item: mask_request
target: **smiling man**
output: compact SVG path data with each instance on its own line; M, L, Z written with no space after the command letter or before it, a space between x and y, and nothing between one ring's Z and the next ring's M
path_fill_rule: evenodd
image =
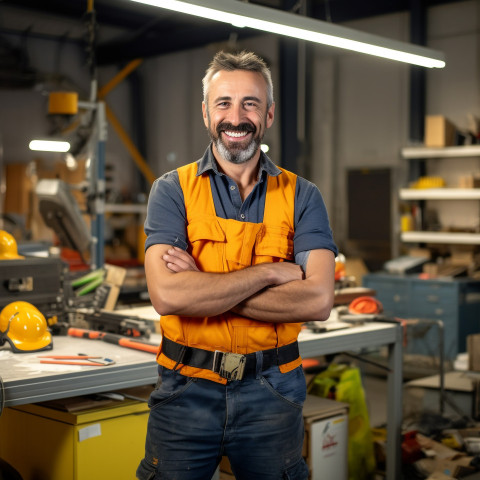
M145 456L137 470L137 479L207 480L212 477L222 456L228 457L237 480L306 480L309 472L302 457L303 433L302 409L306 388L297 341L302 322L327 319L333 304L335 246L323 200L316 186L304 179L275 165L259 148L265 132L273 124L275 108L270 70L262 59L249 51L236 54L220 52L213 59L203 80L203 116L211 141L202 159L164 175L155 182L150 193L145 230L147 234L145 268L150 298L161 319L162 342L157 359L159 366L159 381L151 397Z
M209 132L216 155L232 163L244 163L258 155L260 145L266 128L270 127L273 122L273 113L274 107L272 99L262 99L262 92L242 88L242 83L254 86L259 83L258 73L246 71L235 72L219 71L214 76L216 86L222 85L225 89L222 93L231 93L234 97L228 95L212 99L211 106L203 102L203 111L205 122ZM232 123L232 114L237 115L240 121L237 125ZM212 117L220 122L217 126L212 125ZM237 97L243 93L248 94L242 98ZM237 107L240 106L240 111L234 112ZM223 120L226 114L229 120Z

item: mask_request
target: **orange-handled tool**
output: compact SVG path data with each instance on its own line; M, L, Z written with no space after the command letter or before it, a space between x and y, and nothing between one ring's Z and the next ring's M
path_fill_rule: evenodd
M80 354L78 355L40 355L37 357L41 358L40 363L45 364L57 364L74 365L97 366L106 366L115 364L115 361L111 359L99 356L95 356L85 355Z
M85 329L71 327L68 330L68 335L76 337L102 340L106 342L118 345L123 347L135 349L151 353L157 354L159 347L157 344L130 339L130 338L115 334Z

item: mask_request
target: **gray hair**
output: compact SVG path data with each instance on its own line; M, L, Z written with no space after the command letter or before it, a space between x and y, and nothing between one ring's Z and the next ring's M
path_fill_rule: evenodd
M223 70L226 71L245 70L260 73L265 80L267 85L267 109L269 109L273 103L273 85L271 77L271 73L266 63L262 58L251 52L243 51L239 53L228 53L220 50L214 57L210 64L202 81L203 85L203 96L206 106L207 104L210 82L213 76L218 72Z

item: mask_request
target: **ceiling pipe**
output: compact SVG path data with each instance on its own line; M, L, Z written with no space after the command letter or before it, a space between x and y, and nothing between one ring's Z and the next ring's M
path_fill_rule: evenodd
M423 143L424 135L424 122L426 110L426 73L425 69L411 64L409 79L410 86L409 105L409 139L412 144ZM426 45L427 35L427 12L425 0L410 0L410 41L415 44L422 45Z

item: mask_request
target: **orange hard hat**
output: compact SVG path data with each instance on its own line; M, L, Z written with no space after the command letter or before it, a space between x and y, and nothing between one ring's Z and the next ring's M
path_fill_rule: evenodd
M380 301L373 297L369 296L360 296L353 300L349 305L348 309L349 313L356 314L375 314L383 312L383 306Z

